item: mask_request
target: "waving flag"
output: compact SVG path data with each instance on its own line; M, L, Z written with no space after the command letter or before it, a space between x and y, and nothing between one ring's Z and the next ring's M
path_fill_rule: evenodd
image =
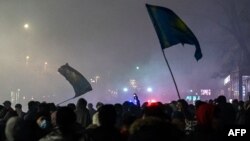
M92 88L90 84L84 76L76 70L68 65L68 63L64 64L66 65L61 66L58 70L58 72L64 76L69 82L73 87L75 92L75 94L74 98L84 94L92 90Z
M197 39L190 29L187 26L173 11L167 8L146 4L147 9L154 26L160 42L162 49L164 49L177 44L180 43L184 45L185 43L195 45L196 48L195 55L194 55L197 61L202 58L202 54L199 43Z

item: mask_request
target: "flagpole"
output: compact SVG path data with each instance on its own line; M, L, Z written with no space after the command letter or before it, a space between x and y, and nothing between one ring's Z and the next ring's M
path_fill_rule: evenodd
M57 106L58 106L63 103L73 99L76 97L72 97L74 98L71 98L57 104Z
M166 63L168 67L173 80L177 93L179 99L181 99L177 85L174 77L171 69L166 57L164 50L162 48L162 52Z

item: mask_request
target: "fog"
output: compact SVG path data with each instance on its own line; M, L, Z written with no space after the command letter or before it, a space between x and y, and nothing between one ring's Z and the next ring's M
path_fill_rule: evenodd
M132 98L132 93L136 92L142 100L152 99L161 100L167 102L178 98L170 73L164 60L156 33L145 6L146 3L170 8L186 23L196 36L199 41L203 55L202 59L197 62L194 57L195 46L185 44L184 47L180 44L165 49L166 56L172 70L181 95L185 94L189 89L220 89L223 85L223 75L217 75L221 73L225 66L232 66L235 62L229 60L237 60L237 50L240 50L239 43L233 33L229 30L232 24L236 23L241 30L240 35L245 40L245 44L249 47L250 24L250 2L246 0L190 0L186 1L182 0L106 0L27 0L0 0L0 102L11 99L11 92L21 94L18 102L25 104L30 100L53 102L58 103L74 96L73 87L56 71L60 66L68 63L84 75L88 80L96 78L95 83L91 83L93 90L80 97L86 98L90 102L104 101L110 103L121 102ZM123 92L123 87L128 87L131 79L136 81L139 89ZM148 93L144 90L150 86L153 92ZM76 102L77 98L68 102ZM24 24L30 25L25 29ZM232 22L232 18L238 22ZM231 9L234 4L235 10Z

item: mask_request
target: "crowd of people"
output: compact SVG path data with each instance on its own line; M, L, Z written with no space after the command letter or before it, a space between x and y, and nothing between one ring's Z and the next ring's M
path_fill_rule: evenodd
M250 101L241 101L235 100L231 103L227 102L226 96L218 96L216 99L207 101L198 100L193 104L188 104L185 100L181 99L170 103L156 102L145 102L140 104L138 97L136 103L125 101L124 103L106 104L99 102L94 107L92 103L88 103L84 98L79 98L76 104L70 103L66 106L58 106L53 103L40 102L31 100L28 104L28 110L26 113L22 111L22 104L16 104L13 110L11 101L5 101L0 107L0 141L165 141L169 140L182 141L196 141L200 140L207 141L211 141L222 140L227 133L227 129L236 126L245 127L249 127L250 123Z

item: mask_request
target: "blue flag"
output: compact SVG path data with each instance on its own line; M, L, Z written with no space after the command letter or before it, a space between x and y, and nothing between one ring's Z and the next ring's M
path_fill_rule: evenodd
M177 44L180 43L184 45L185 43L188 44L195 45L196 48L195 55L194 55L197 61L202 58L202 54L199 43L197 39L190 29L187 26L173 11L167 8L146 4L147 9L159 39L162 49L164 49Z
M68 65L68 63L64 64L66 65L61 66L58 70L58 72L64 76L69 82L73 87L75 92L75 94L74 98L84 94L92 90L92 88L90 84L84 76L76 70Z

